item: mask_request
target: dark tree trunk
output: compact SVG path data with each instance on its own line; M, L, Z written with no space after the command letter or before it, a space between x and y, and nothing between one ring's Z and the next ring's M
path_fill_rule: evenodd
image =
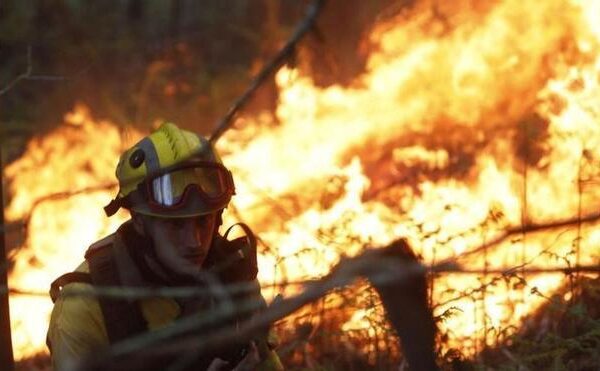
M407 273L407 276L395 281L383 283L377 283L377 279L372 281L380 296L388 317L401 340L403 352L412 370L419 371L433 371L438 370L435 360L435 336L436 328L427 297L427 281L424 272L420 273ZM384 251L385 256L391 259L398 259L405 263L413 263L418 264L418 260L405 240L397 240ZM399 273L390 271L390 276Z
M9 299L7 279L8 271L8 263L5 250L4 229L4 210L3 195L2 176L3 172L1 150L0 146L0 364L3 370L10 371L14 370L14 364L11 335L9 308Z

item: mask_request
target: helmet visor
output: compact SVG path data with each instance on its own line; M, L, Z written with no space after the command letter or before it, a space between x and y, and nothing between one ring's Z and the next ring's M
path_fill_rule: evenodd
M150 206L156 209L175 209L184 206L191 194L194 193L198 196L208 205L216 205L228 202L234 191L233 183L231 175L222 165L214 163L208 163L196 162L198 163L188 164L157 176L149 180L147 184L147 193Z

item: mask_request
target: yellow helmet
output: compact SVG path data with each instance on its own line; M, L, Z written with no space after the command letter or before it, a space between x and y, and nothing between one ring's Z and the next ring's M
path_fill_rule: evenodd
M165 123L157 130L145 138L121 155L116 171L120 189L116 198L104 208L108 217L117 212L121 206L141 214L165 217L186 217L204 215L224 209L228 204L235 190L231 172L225 168L215 149L207 139L188 131L180 129L172 123Z

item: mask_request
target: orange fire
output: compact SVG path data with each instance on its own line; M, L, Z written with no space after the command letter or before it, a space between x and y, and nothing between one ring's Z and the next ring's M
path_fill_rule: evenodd
M24 156L6 168L5 176L9 179L12 198L6 212L8 220L28 220L25 245L14 252L10 259L15 262L9 277L9 287L26 291L47 292L52 281L63 273L74 269L80 264L86 248L100 236L113 232L126 219L124 212L111 219L105 217L102 208L116 191L114 173L118 157L127 144L140 137L138 133L131 132L127 141L117 127L110 123L92 121L86 108L79 104L73 111L65 116L65 124L46 137L34 139L28 146ZM10 295L10 311L15 358L20 359L45 350L45 337L52 305L48 297L20 295ZM89 188L99 188L98 190L77 194L67 198L50 199L40 202L36 202L51 194L75 192Z
M383 245L401 236L408 238L427 264L454 257L493 238L509 226L573 217L595 211L600 195L597 183L600 142L600 1L544 1L504 0L473 7L468 0L443 4L422 2L404 14L377 26L370 35L371 52L365 72L351 86L319 88L297 70L283 67L275 77L281 92L276 125L261 125L274 120L268 115L244 118L218 144L236 179L235 213L227 214L225 225L240 217L254 227L269 248L259 259L259 279L266 284L321 277L344 255L354 255L367 245ZM131 132L125 140L114 124L93 121L82 106L65 118L66 124L47 136L33 141L23 157L5 169L12 197L6 213L11 221L26 217L37 199L52 193L67 192L114 182L114 167L122 149L142 135ZM39 204L31 214L25 246L14 254L15 265L8 280L12 288L45 291L52 279L78 265L89 242L113 231L126 215L106 219L101 210L116 190L108 188ZM465 298L455 298L493 280L495 275L454 275L436 277L431 292L437 315L454 306L460 311L440 325L450 338L447 345L471 354L503 329L516 324L544 299L529 292L551 293L561 283L562 275L529 275L524 283L496 283ZM600 234L592 225L524 235L458 261L468 268L492 269L526 264L536 266L597 263ZM11 295L13 338L17 359L42 351L51 305L49 298ZM342 326L342 331L368 330L377 311L372 308L356 308Z

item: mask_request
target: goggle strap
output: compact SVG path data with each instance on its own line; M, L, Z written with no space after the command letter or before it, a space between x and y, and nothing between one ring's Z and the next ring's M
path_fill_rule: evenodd
M104 207L104 210L107 216L109 217L115 214L121 207L125 206L124 198L116 198L112 200L111 200L109 204Z

